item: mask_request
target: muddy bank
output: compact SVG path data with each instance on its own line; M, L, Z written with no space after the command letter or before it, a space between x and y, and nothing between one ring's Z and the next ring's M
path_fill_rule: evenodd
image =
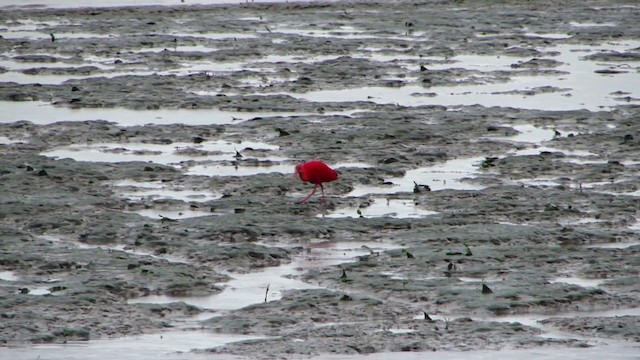
M638 244L640 131L637 82L640 29L632 20L640 10L633 2L568 1L561 4L505 2L498 8L484 3L394 3L392 12L387 3L246 4L239 6L136 7L62 10L25 8L0 13L0 106L10 109L0 114L0 280L1 308L0 343L30 350L34 344L106 339L173 329L253 336L252 340L195 347L194 356L240 355L249 358L307 357L326 354L594 347L638 338ZM290 177L297 161L321 158L339 170L340 180L324 186L330 202L297 203L312 187Z

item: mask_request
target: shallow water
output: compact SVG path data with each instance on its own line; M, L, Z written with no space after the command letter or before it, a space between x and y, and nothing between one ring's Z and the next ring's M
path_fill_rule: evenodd
M551 314L522 314L498 316L489 316L479 317L463 315L449 314L428 314L433 320L450 321L454 319L469 317L474 320L480 321L518 323L539 329L543 332L539 335L542 338L565 339L577 339L586 341L593 347L589 349L599 349L610 344L615 344L627 347L633 346L634 343L601 338L595 338L578 335L559 330L549 325L541 324L542 320L553 318L600 317L613 318L623 316L640 316L640 308L623 308L619 309L598 311L568 311ZM424 314L415 315L413 319L424 319ZM540 349L530 349L529 351L536 351ZM565 351L562 347L557 351ZM626 352L627 355L636 352ZM472 353L478 353L477 350Z
M519 142L534 144L540 144L543 142L549 141L553 139L555 135L555 131L551 129L537 127L529 124L521 124L519 125L514 125L511 127L519 132L519 134L513 136L497 137L487 137L487 139L502 141Z
M208 296L197 296L181 297L162 295L152 295L130 300L127 303L163 303L182 302L205 309L219 311L234 310L258 303L264 302L266 291L268 286L267 301L277 300L281 298L283 291L295 289L316 289L320 287L289 277L299 274L298 265L295 261L291 264L266 268L262 271L243 274L236 274L232 273L226 274L234 278L228 282L217 285L226 287L222 293Z
M461 352L451 351L438 351L430 354L435 358L445 360L511 360L515 359L524 360L557 360L561 359L570 360L598 359L619 360L626 360L637 359L636 355L640 349L637 345L626 343L617 343L612 345L608 345L586 348L556 348L556 347L529 349L515 349L468 351ZM385 353L384 352L364 355L323 355L309 358L315 360L384 360L391 359L404 360L425 359L425 353L417 352L403 352Z
M180 169L185 169L187 175L224 176L251 176L260 174L273 173L292 174L295 167L293 160L282 156L270 154L279 150L279 146L257 141L240 141L234 142L222 140L204 142L199 144L189 143L156 144L140 143L101 143L65 146L45 151L42 155L59 159L70 158L77 161L114 162L141 161L174 166ZM264 151L266 155L253 156L245 155L241 158L236 158L236 151L242 153L247 149L252 149L256 151ZM345 167L354 167L365 168L370 166L364 163L337 163L333 167L337 169ZM170 197L171 189L162 191L137 191L133 193L149 193L149 195L164 193L164 197ZM196 197L197 193L180 192L174 198L183 199L187 196ZM129 182L119 186L139 186ZM204 163L195 165L193 161ZM141 187L150 186L142 183Z
M15 281L19 280L19 277L12 271L0 271L0 281Z
M132 126L150 124L155 124L216 125L229 124L258 117L266 118L280 116L291 116L316 115L299 112L245 112L227 111L215 109L171 109L149 110L135 110L120 108L98 108L76 109L54 106L48 103L36 101L19 102L5 101L0 101L1 112L0 113L0 123L10 123L22 120L30 121L36 124L42 125L65 121L105 120L116 123L122 126ZM324 113L328 116L334 114L339 115L344 113ZM350 111L343 114L349 115Z
M583 217L585 218L573 219L558 219L558 224L563 225L561 226L576 225L590 224L595 223L603 222L606 220L597 219L593 217Z
M564 283L568 284L575 285L586 288L597 288L607 280L599 279L589 279L577 277L559 277L552 280L551 279L551 283Z
M609 243L597 244L589 245L586 247L590 248L611 249L624 249L635 246L640 245L640 241L633 241L629 242L621 242Z
M432 191L447 189L464 190L478 190L484 188L484 186L464 181L468 178L473 178L478 171L478 165L486 158L482 157L474 157L449 160L445 162L431 166L410 170L402 177L385 179L385 182L390 182L394 184L390 185L357 185L347 196L355 197L370 194L391 194L403 192L413 192L416 183L419 185L428 185Z
M380 217L407 218L417 218L437 214L437 212L424 209L418 207L412 199L393 199L375 198L371 204L365 207L361 207L355 206L336 209L328 214L319 214L318 217L339 218L357 218L361 217L365 218ZM357 213L359 209L361 214Z
M152 200L159 199L174 199L186 202L204 202L221 198L223 194L216 194L210 191L192 190L182 189L178 187L171 187L149 188L141 187L135 190L124 190L116 188L120 196L133 200L152 199Z
M29 295L39 296L50 295L52 294L48 287L37 287L35 288L29 288Z
M272 301L281 299L284 291L295 289L318 289L323 287L298 280L297 277L311 268L335 265L355 260L356 256L370 254L371 251L382 251L398 247L382 242L323 242L309 244L307 253L303 256L297 257L290 263L275 267L268 267L259 271L242 274L228 273L232 280L217 285L225 287L222 293L206 296L179 297L162 295L153 295L129 300L128 303L168 303L180 301L209 310L220 311L234 310L265 301ZM339 272L336 277L340 276Z
M9 138L4 136L0 136L0 145L5 144L12 144L21 142L25 142L24 141L20 140L9 139Z
M597 74L596 70L618 66L614 64L603 64L593 61L581 60L583 56L605 50L610 51L623 51L634 48L640 45L639 41L620 41L594 46L578 45L560 45L540 50L557 51L561 54L550 58L564 63L556 69L569 74L550 76L513 76L512 80L506 83L475 85L443 86L435 86L427 88L421 86L409 85L397 88L387 87L363 87L355 89L325 90L312 91L301 94L287 94L310 101L331 101L335 102L354 101L370 101L380 104L397 104L402 106L441 105L449 106L478 104L487 107L498 106L528 109L555 110L570 110L587 109L594 112L623 103L609 94L618 91L628 92L633 97L640 97L640 90L637 86L640 81L640 73L635 70L621 76ZM513 94L507 93L513 91L527 91L542 87L554 87L572 90L531 95ZM457 62L449 67L476 68L478 56L471 56L467 58L459 57ZM507 68L496 55L494 63L488 61L488 68Z
M204 349L219 346L233 342L266 338L259 336L220 334L197 330L172 330L165 332L125 337L113 339L107 339L84 341L73 341L63 344L32 345L28 348L18 347L0 348L0 356L5 359L23 360L44 359L76 360L95 359L152 360L165 359L211 359L211 355L199 355L188 352L194 349ZM232 356L215 355L215 359L236 359Z
M210 165L197 165L189 168L187 174L192 175L221 176L251 176L260 174L271 173L292 174L295 166L290 164L276 164L243 166L224 164L212 164Z
M187 260L177 256L164 254L160 256L135 248L137 247L122 244L114 245L100 245L83 243L69 238L56 235L41 235L40 238L53 242L61 243L64 247L75 247L79 249L101 249L113 251L123 252L139 256L148 256L154 258L165 260L169 262L180 263L187 263Z
M52 8L97 7L139 6L160 5L169 5L220 4L239 4L246 3L246 0L185 0L184 2L177 0L104 0L97 2L86 0L77 1L61 0L21 0L18 4L13 0L0 0L0 7L11 6L11 7L20 6L40 6ZM252 0L251 2L275 2L284 0Z
M215 141L206 141L199 144L191 143L152 144L144 143L101 143L81 145L72 145L51 150L41 153L45 156L59 158L70 158L78 161L113 162L140 161L182 167L180 163L193 160L210 161L235 161L236 151L242 151L248 148L256 150L272 151L279 150L278 146L256 141L247 141L233 142L221 140ZM278 156L259 157L260 160L279 161L288 159Z
M126 211L124 212L134 213L153 219L160 219L164 218L173 219L182 219L205 216L220 215L220 214L208 211L198 210L192 210L187 208L171 209L152 209L146 209Z

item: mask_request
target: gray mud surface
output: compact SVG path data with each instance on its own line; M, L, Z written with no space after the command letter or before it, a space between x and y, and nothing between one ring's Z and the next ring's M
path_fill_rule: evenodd
M29 103L36 101L87 111L88 120L36 125L20 113L0 125L0 194L0 271L15 273L19 280L0 279L0 346L111 338L157 331L182 325L218 333L269 336L263 339L234 343L200 352L233 354L254 358L291 358L329 353L360 354L388 351L421 351L593 346L589 339L639 341L640 316L590 317L592 312L640 308L640 245L606 248L592 245L638 243L640 210L640 102L625 92L615 93L620 105L598 111L578 110L556 111L480 106L406 106L369 101L311 102L294 95L311 91L418 85L428 92L433 87L507 82L515 76L561 75L552 47L558 44L596 44L640 38L640 9L635 1L443 1L376 3L247 4L240 6L209 6L54 9L29 8L0 12L0 30L29 19L43 37L2 37L0 72L9 71L7 62L20 64L33 83L0 82L0 100ZM231 311L213 311L217 316L203 321L197 315L209 310L179 302L167 304L127 303L144 295L199 296L221 293L232 276L290 263L318 242L385 242L397 248L355 258L343 264L305 270L299 278L320 288L286 291L281 299L263 303L259 292L254 305ZM375 196L346 196L359 185L378 186L413 169L471 157L486 158L468 180L480 190L445 190L392 193L383 198L408 200L437 214L419 218L334 218L320 216L345 207L367 208ZM330 202L296 203L311 187L281 173L235 176L190 175L185 169L196 164L212 164L196 144L215 141L255 140L278 146L279 150L238 148L244 157L221 162L226 165L265 166L279 163L262 158L281 155L292 170L298 160L320 158L329 163L367 163L369 167L342 167L339 180L324 187ZM67 147L104 143L186 144L195 144L181 151L195 157L177 166L143 161L97 162L48 157L41 153ZM190 125L188 117L170 125L126 126L126 119L92 119L89 109L113 107L140 110L167 109L214 109L261 114L250 120L207 125ZM168 184L221 195L205 201L122 197L114 183L125 180ZM462 66L440 70L454 55L518 56L509 70L482 71ZM514 152L529 145L502 140L519 133L513 126L525 124L558 131L545 145L553 151ZM590 58L620 67L603 66L603 77L639 71L640 49L624 53L599 53ZM565 338L542 337L540 327L498 320L504 315L548 315L542 325L565 332ZM239 71L179 71L186 62L206 64L243 63ZM188 218L144 217L136 211L202 210L205 216ZM522 96L581 91L550 86L528 89ZM595 287L556 281L559 277L601 280ZM39 76L72 75L60 84L38 83ZM411 64L386 59L406 55L424 57ZM370 37L340 35L343 28L357 29ZM588 152L587 161L575 161L574 152ZM284 111L309 115L264 117ZM220 39L204 36L211 33L234 34ZM92 65L88 58L100 58L104 67ZM538 36L534 34L567 34L571 37ZM572 26L572 22L607 26ZM303 59L331 56L311 63Z

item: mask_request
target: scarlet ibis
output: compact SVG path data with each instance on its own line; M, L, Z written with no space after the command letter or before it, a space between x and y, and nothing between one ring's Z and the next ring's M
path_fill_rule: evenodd
M322 203L325 199L323 184L325 182L330 182L336 180L338 176L337 172L330 168L328 165L321 161L315 160L302 163L297 165L294 172L297 173L302 181L312 183L314 184L313 191L298 203L304 203L315 193L318 186L320 186L322 194Z

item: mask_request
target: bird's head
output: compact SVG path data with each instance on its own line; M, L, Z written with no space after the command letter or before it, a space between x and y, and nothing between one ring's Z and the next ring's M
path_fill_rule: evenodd
M292 177L302 177L302 175L304 171L304 162L300 162L300 163L296 165L294 172L292 175Z

